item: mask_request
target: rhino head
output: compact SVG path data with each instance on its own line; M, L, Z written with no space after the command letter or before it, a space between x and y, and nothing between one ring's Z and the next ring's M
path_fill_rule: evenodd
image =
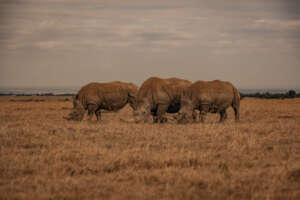
M69 115L66 119L68 120L81 121L83 118L84 114L84 110L82 110L74 109Z
M133 110L137 110L137 101L136 94L129 92L128 95L128 102L130 106Z
M73 96L73 110L66 119L69 120L81 121L83 118L85 110L78 99L78 95L77 94L74 98Z
M177 118L177 122L181 124L185 124L191 121L192 118L194 118L193 106L191 101L186 99L181 101L181 107L178 113L178 116L175 118Z
M135 120L136 123L145 123L147 122L149 117L151 114L151 109L150 105L148 101L143 100L138 102L137 101L136 108L133 113Z

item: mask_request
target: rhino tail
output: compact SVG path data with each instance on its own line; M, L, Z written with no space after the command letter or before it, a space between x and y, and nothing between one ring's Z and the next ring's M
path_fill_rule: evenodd
M235 120L238 121L239 121L240 117L240 95L237 89L233 86L234 99L233 100L232 106L234 110L235 114Z
M234 96L233 101L233 105L239 106L240 102L241 98L240 100L240 95L237 89L233 86L233 92Z

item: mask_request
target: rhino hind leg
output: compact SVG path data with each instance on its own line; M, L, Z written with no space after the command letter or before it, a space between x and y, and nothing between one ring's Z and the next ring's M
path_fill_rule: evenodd
M164 116L164 115L168 108L168 105L164 104L159 104L157 110L156 114L157 116L157 122L159 123L163 123L167 122L167 118L165 117Z
M164 117L159 118L157 115L153 115L153 123L163 123L167 121L168 120Z
M220 123L224 122L227 118L227 114L226 109L224 111L223 109L220 113L220 122L219 120Z
M97 121L101 121L101 109L97 109L99 110L96 110L95 114L97 119Z
M91 121L93 116L93 112L89 111L88 112L88 120Z
M160 123L167 123L168 119L166 117L162 117L160 120Z
M234 110L235 116L235 120L238 121L239 121L240 115L239 111L239 107L234 106L233 108Z

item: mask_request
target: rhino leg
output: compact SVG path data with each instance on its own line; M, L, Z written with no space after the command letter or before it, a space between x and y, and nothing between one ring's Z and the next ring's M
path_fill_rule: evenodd
M199 118L200 118L200 122L203 123L205 122L207 112L203 111L200 111Z
M238 121L239 121L240 115L239 110L239 106L233 105L233 107L235 114L235 120Z
M99 110L96 110L95 114L97 119L97 121L101 121L101 109L97 109Z
M91 121L92 121L93 113L94 112L88 112L88 120Z
M204 123L207 113L209 112L210 106L209 104L201 104L200 109L200 116L199 114L200 118L200 120L203 124Z
M197 122L197 113L195 109L192 113L193 122Z
M228 116L226 110L225 111L224 116L225 114L224 119L225 120L226 120Z
M153 123L158 123L158 117L155 115L151 116L153 117Z
M225 121L227 118L227 116L226 109L225 109L221 111L220 114L220 118L219 122L221 123Z
M167 122L167 118L163 116L167 110L168 109L168 105L166 104L159 104L158 107L156 114L157 114L157 120L159 123L163 123Z
M89 104L88 107L88 116L90 121L91 121L94 113L96 113L96 111L98 108L98 106L94 104Z
M169 120L165 117L162 117L160 120L160 123L165 123Z

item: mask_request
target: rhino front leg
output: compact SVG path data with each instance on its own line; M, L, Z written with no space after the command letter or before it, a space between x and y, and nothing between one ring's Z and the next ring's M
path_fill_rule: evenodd
M167 118L165 117L164 116L165 113L168 108L168 105L164 104L160 104L158 105L157 114L157 120L159 123L163 123L167 122Z
M219 122L221 123L225 121L227 119L227 115L226 108L224 111L223 109L220 113L220 118Z
M155 115L152 116L153 120L153 123L158 123L158 117Z
M193 122L196 123L197 121L197 116L198 114L196 110L193 110L192 114ZM199 112L199 119L201 117Z
M98 108L98 106L94 104L89 104L88 107L88 113L89 121L91 121L94 113L96 113L96 111Z
M200 108L200 113L199 118L200 116L200 122L202 123L206 122L205 121L206 116L209 111L210 107L209 104L202 104Z
M101 121L101 109L99 109L95 112L97 120L97 121Z
M239 121L240 118L239 105L233 105L233 107L235 115L235 121Z
M200 118L200 122L203 123L204 123L206 118L207 112L205 111L200 111L199 118Z

